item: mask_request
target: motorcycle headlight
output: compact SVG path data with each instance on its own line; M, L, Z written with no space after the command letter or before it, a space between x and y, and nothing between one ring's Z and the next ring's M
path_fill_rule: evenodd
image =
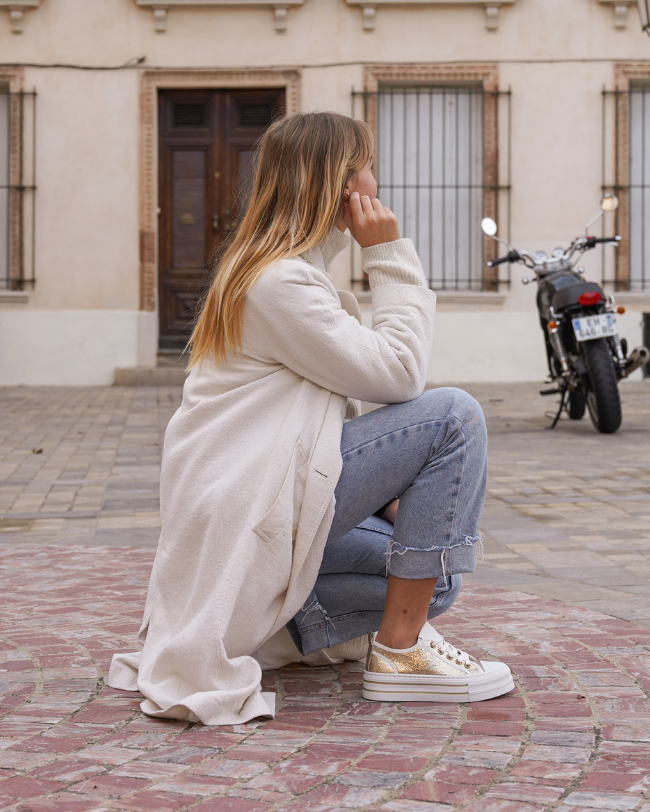
M552 253L553 257L559 258L563 256L564 254L564 249L560 247L558 247L554 249Z

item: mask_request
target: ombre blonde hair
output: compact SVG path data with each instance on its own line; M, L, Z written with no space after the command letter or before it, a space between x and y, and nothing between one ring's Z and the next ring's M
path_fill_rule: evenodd
M344 115L331 112L297 114L274 122L260 140L257 150L257 165L249 204L240 224L216 269L215 275L204 301L190 340L190 369L209 357L218 363L225 361L228 351L240 349L243 312L246 294L263 271L278 260L298 255L320 244L331 232L342 211L343 193L347 182L372 159L373 136L367 124Z

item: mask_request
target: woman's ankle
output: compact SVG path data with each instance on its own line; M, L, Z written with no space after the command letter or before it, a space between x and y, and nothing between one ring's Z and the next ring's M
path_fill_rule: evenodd
M401 631L383 632L380 627L374 642L391 649L400 650L411 648L417 644L419 628L415 635L410 631Z

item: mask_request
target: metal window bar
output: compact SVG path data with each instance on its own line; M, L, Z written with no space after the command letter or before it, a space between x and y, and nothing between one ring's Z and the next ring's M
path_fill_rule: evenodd
M497 245L483 237L479 223L484 216L506 216L500 226L510 239L510 146L511 136L510 91L485 91L475 84L433 85L392 85L381 86L377 92L352 90L352 115L362 114L376 132L375 168L380 198L398 217L402 234L414 240L431 288L440 290L493 291L510 284L510 268L507 264L494 269L486 269L486 260L497 257ZM352 287L367 289L369 284L358 272L358 258L353 250ZM505 114L507 126L500 138L497 126L498 116Z
M0 87L0 290L20 291L35 285L35 173L36 93L23 91L13 92Z
M602 282L617 291L639 292L650 290L650 85L631 86L629 90L602 90L602 191L616 194L619 199L619 206L614 215L606 215L603 219L602 234L615 232L623 237L619 249L605 248L602 255Z

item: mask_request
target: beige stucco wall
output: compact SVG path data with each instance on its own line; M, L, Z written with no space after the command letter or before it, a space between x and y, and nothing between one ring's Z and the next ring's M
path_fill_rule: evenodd
M0 10L0 44L4 63L69 63L100 66L121 64L138 55L147 57L144 68L119 71L25 68L24 87L38 92L37 154L36 287L25 304L0 303L0 341L11 349L0 363L0 381L7 383L111 383L114 367L155 364L156 313L139 313L139 90L142 69L292 67L301 70L301 108L351 111L351 88L362 89L364 63L497 62L501 89L512 88L512 240L519 248L548 250L569 242L598 209L601 181L602 87L613 87L615 62L650 59L650 40L641 32L635 6L630 7L627 29L615 30L613 9L594 0L522 0L501 9L499 30L487 31L482 7L430 7L378 8L375 32L363 32L360 11L341 0L306 0L303 7L290 9L286 34L275 33L271 8L235 8L169 9L166 34L156 34L151 11L138 8L133 0L44 0L40 10L26 12L24 34L12 34L7 12ZM441 299L431 379L448 381L541 379L545 372L542 342L534 310L534 288L518 284L524 271L514 266L512 288L501 304L464 306ZM349 255L337 259L334 271L339 287L349 287ZM631 343L640 343L639 316L632 313L622 323ZM585 261L590 278L600 279L600 253L595 251ZM650 310L650 296L627 305L637 311Z

